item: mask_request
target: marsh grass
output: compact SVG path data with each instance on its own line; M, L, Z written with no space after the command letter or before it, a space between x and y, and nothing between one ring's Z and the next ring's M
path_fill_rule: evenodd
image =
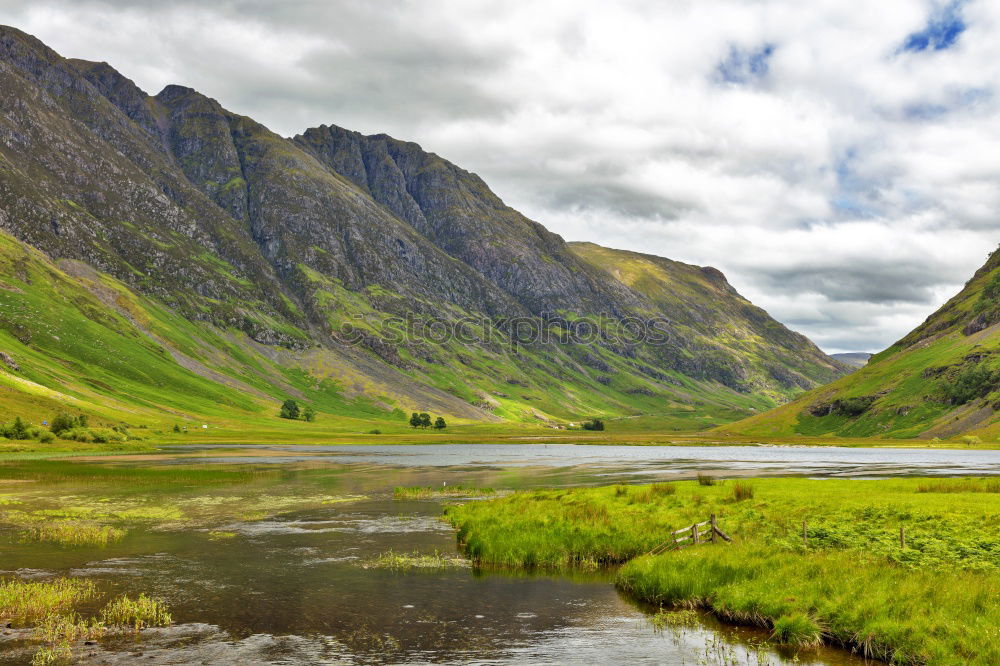
M32 639L54 646L71 643L80 640L92 640L103 637L107 630L106 624L95 618L85 619L76 613L55 614L44 617L32 630Z
M753 484L747 481L736 481L732 486L731 496L733 501L739 502L754 498L754 488Z
M121 540L127 534L126 530L108 525L100 525L86 522L74 521L38 522L21 528L20 532L22 540L54 543L65 546L95 546L102 547Z
M853 649L864 656L897 664L1000 664L1000 586L996 575L977 572L907 569L856 553L843 551L791 553L759 544L745 543L730 547L691 549L683 553L640 557L623 566L616 579L620 590L650 603L706 608L725 621L771 629L775 641L798 646L818 645L821 640Z
M690 609L661 609L656 613L648 618L655 631L661 631L667 628L692 628L700 625L700 619L697 611Z
M50 581L34 581L6 580L0 581L0 618L21 623L34 623L51 615L64 613L95 596L97 592L93 581L84 579L60 578Z
M966 479L949 479L923 483L917 486L916 492L921 493L1000 493L1000 478L985 478L975 479L970 478Z
M422 553L418 551L407 553L399 553L391 550L380 554L362 563L362 567L368 569L387 569L395 571L401 571L417 569L434 569L459 568L469 567L471 563L467 559L454 555L443 553L436 550L432 553Z
M505 493L486 487L473 487L458 485L435 487L431 486L419 487L409 487L399 486L394 488L393 495L394 499L421 499L451 497L477 497L492 496Z
M110 601L102 610L100 615L102 622L109 626L125 628L130 628L137 632L147 627L162 626L167 626L171 623L172 619L165 603L160 600L141 594L135 600L125 595Z
M696 476L697 481L699 485L704 486L712 486L716 485L717 481L716 477L711 475L699 472Z
M69 645L62 644L55 646L48 646L40 648L35 652L30 663L33 666L47 666L54 664L71 660L72 656L72 651Z
M193 465L159 466L146 466L94 464L57 460L33 460L0 463L0 479L27 479L48 482L71 482L106 483L122 486L196 485L213 484L242 483L264 479L281 479L281 470L261 466L245 465L229 467L202 467Z

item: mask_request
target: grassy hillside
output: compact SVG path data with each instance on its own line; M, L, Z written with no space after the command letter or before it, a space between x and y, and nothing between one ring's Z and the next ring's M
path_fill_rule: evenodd
M213 428L248 429L269 440L276 438L365 431L375 426L387 433L406 430L405 416L414 409L447 415L454 425L502 420L540 425L552 419L571 419L590 414L673 413L661 422L665 429L699 429L739 417L766 401L719 387L709 390L679 373L670 388L673 401L656 394L664 386L652 379L643 384L630 377L613 381L617 388L597 382L580 369L561 366L542 350L488 351L446 342L433 352L451 361L434 364L418 358L406 372L388 367L362 351L346 346L336 352L319 347L298 351L257 343L240 331L192 321L80 262L65 259L57 264L42 253L0 232L0 353L0 424L19 414L35 424L62 410L92 415L99 423L120 423L164 429L175 423L191 427L208 420ZM313 406L322 415L318 424L292 423L276 418L279 403L288 396ZM561 380L570 372L577 387L592 385L592 390L568 390ZM482 410L471 404L487 395L492 404ZM436 390L436 383L452 390Z
M1000 252L995 252L961 291L907 336L872 358L865 367L824 387L817 388L776 409L721 428L720 432L756 437L803 435L831 435L852 437L947 438L965 434L993 442L1000 433Z

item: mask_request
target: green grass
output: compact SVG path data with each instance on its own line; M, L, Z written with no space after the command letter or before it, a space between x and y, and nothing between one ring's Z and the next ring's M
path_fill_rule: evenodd
M982 479L945 481L925 479L856 480L756 479L751 482L718 480L710 487L690 481L672 483L673 492L656 492L657 486L622 486L519 492L503 498L446 506L446 518L458 528L458 539L471 559L480 565L554 569L622 564L617 581L622 589L641 600L670 607L707 609L726 620L770 629L776 642L808 647L820 641L852 648L895 663L992 664L1000 657L1000 502ZM708 544L654 556L646 555L675 531L713 515L735 543ZM906 548L899 546L899 527L906 528Z
M772 629L777 642L808 646L821 640L854 649L866 656L898 664L1000 664L1000 584L996 572L966 572L931 568L914 570L890 565L883 559L852 551L790 552L761 543L750 542L729 546L709 546L684 552L638 558L625 565L617 575L620 589L649 603L706 608L727 621Z

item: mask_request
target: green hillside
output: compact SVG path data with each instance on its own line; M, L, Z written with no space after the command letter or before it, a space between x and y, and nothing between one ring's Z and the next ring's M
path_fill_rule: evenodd
M503 203L479 177L412 143L322 125L289 140L188 87L172 85L152 97L106 63L66 59L17 29L0 26L0 137L0 199L0 353L11 362L0 364L0 424L18 413L38 420L63 405L115 422L162 424L178 419L273 419L277 404L290 396L357 430L365 423L404 424L407 411L432 411L462 422L552 425L593 416L655 415L670 429L701 429L766 409L842 374L846 369L738 295L718 271L566 241ZM622 335L624 324L669 321L667 344ZM591 336L563 335L588 324Z
M721 428L722 432L758 437L802 435L832 435L854 437L927 438L948 438L966 434L993 441L1000 432L1000 252L994 252L962 291L901 340L875 356L864 367L828 385L813 390L776 409Z

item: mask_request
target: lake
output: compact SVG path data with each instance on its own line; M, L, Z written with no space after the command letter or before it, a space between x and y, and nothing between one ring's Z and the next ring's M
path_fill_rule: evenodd
M1000 452L882 449L743 447L625 447L530 444L496 445L225 447L175 450L155 463L173 471L196 464L226 471L251 464L264 472L239 480L206 484L137 479L131 484L61 478L24 483L0 483L0 496L19 510L131 511L136 515L160 510L166 518L133 522L123 540L101 547L25 542L14 529L0 533L0 567L4 574L37 579L66 575L90 578L109 593L151 593L169 601L175 626L80 648L76 655L82 663L478 663L859 664L863 662L835 649L804 653L798 662L763 645L767 634L723 626L704 616L694 627L656 631L649 621L649 610L620 595L611 583L614 571L537 575L453 566L438 569L397 571L371 567L375 557L386 552L456 554L455 532L440 519L441 500L396 500L393 486L487 486L500 489L582 485L693 476L697 472L731 475L787 475L873 477L896 475L979 475L1000 473ZM0 637L0 663L24 663L24 634L15 627ZM140 464L118 456L92 465L125 470Z

